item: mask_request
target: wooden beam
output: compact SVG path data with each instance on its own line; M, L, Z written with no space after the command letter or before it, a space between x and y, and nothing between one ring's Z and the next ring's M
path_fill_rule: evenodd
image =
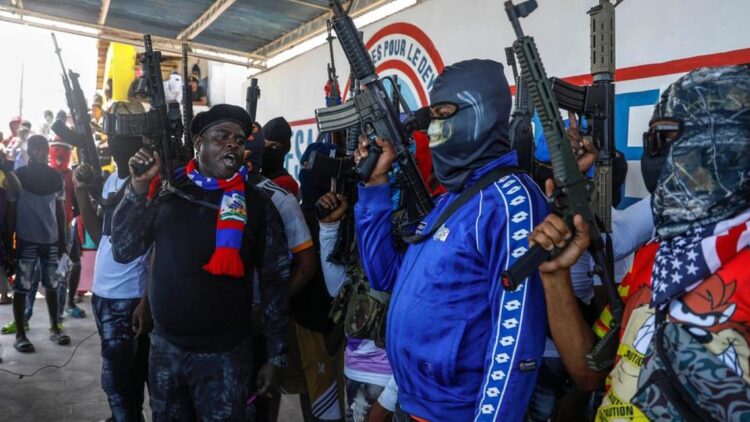
M222 14L230 7L234 4L236 0L216 0L199 18L177 35L177 40L191 40L198 36L199 34L209 26Z
M286 0L293 3L302 5L308 7L328 12L330 10L328 7L302 0Z
M98 25L102 26L105 24L107 17L110 5L110 0L102 0L99 16L97 21Z

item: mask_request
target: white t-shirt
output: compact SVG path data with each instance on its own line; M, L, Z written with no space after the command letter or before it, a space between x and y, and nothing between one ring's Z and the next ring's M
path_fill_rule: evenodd
M313 246L313 242L302 211L297 198L269 179L265 178L256 185L265 192L271 199L279 213L283 221L289 250L293 253L297 253Z
M98 296L110 299L130 299L142 297L145 287L147 276L147 268L150 251L129 263L121 264L115 261L113 255L110 235L112 218L116 205L113 205L104 210L104 220L101 239L97 250L94 273L92 292ZM128 182L128 178L119 178L117 173L113 173L106 181L103 188L102 197L107 198L113 195Z

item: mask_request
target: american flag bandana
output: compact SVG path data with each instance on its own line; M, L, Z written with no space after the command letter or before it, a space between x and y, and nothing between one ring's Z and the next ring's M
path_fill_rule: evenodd
M661 307L667 304L673 299L697 287L701 282L728 262L742 249L750 246L750 208L744 212L728 220L691 229L685 233L670 239L661 241L655 259L652 275L652 306Z

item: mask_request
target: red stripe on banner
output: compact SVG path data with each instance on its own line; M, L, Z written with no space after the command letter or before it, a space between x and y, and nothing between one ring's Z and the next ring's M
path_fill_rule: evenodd
M389 35L402 34L406 35L416 40L422 47L426 49L429 56L436 67L437 74L441 73L444 67L444 64L441 57L430 38L419 28L411 24L402 22L398 22L386 26L382 28L373 35L367 43L366 47L368 51L379 40Z
M429 104L426 94L420 88L420 82L417 74L414 72L412 68L405 63L397 60L389 60L382 62L375 70L379 73L387 69L395 69L404 73L412 83L418 96L419 96L420 104L427 105Z
M726 235L720 236L716 239L716 252L721 265L722 265L734 256L737 252L737 247L740 236L746 229L746 225L744 224L731 228Z
M299 126L304 125L315 124L317 121L315 117L312 118L304 119L293 121L288 122L290 126Z
M700 67L711 67L733 65L750 63L750 48L746 48L724 52L690 57L658 63L621 68L616 70L615 75L615 81L618 82L662 76L679 73L685 73ZM592 76L588 74L565 77L562 79L575 85L588 85L592 83ZM513 96L516 90L515 85L510 88Z
M695 56L663 62L628 67L617 69L615 75L615 81L619 82L656 77L679 73L685 73L700 67L711 67L733 65L750 63L750 48L746 48L717 53ZM592 83L592 78L590 74L585 74L565 77L561 79L577 85L587 85ZM311 118L290 122L291 126L315 123L315 118ZM439 74L443 68L443 63L435 61ZM516 94L516 87L512 84L511 89L512 96ZM415 34L405 33L410 36L416 38ZM378 33L389 27L382 28ZM399 23L408 26L414 25ZM371 42L376 38L372 37Z

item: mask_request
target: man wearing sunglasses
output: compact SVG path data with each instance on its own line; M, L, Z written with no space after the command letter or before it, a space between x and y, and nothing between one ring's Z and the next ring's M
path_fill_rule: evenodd
M367 186L361 186L355 212L359 249L367 276L376 290L392 291L386 334L386 346L399 390L396 417L433 421L468 421L476 417L518 420L523 416L534 386L541 360L547 328L543 292L536 272L514 292L504 291L499 274L527 250L527 234L546 216L547 208L542 193L530 177L517 168L517 158L508 139L511 94L501 64L490 60L474 59L447 66L435 81L430 94L433 119L429 127L430 149L435 176L448 192L437 200L436 208L423 220L422 234L434 229L434 235L402 252L395 249L390 217L392 212L388 176L394 156L393 149L387 142L376 140L383 150ZM441 214L466 190L478 183L488 183L438 227L432 227ZM361 160L367 153L365 140L354 157Z
M597 421L615 417L619 420L678 419L685 416L684 411L706 415L701 420L740 420L750 414L750 274L747 270L750 261L750 73L748 65L696 69L673 83L662 95L644 138L644 148L641 165L644 181L652 196L651 205L657 236L637 252L630 272L622 282L619 290L627 307L614 368L610 371L595 372L588 368L585 356L595 344L595 336L575 305L569 269L589 243L587 226L578 216L575 221L575 233L571 233L559 217L550 215L532 234L531 241L549 249L556 245L562 247L571 236L572 240L557 258L542 265L540 270L545 291L551 332L566 368L578 385L587 389L599 388L607 377L607 393L598 411ZM691 362L701 362L700 367L691 367L691 372L662 376L661 380L676 385L674 380L679 379L694 393L685 395L675 387L670 393L664 385L651 381L656 333L665 326L659 321L669 321L689 332L691 341L670 340L669 352L681 371L691 364L679 358L690 350ZM601 317L595 326L596 335L603 335L611 326Z

